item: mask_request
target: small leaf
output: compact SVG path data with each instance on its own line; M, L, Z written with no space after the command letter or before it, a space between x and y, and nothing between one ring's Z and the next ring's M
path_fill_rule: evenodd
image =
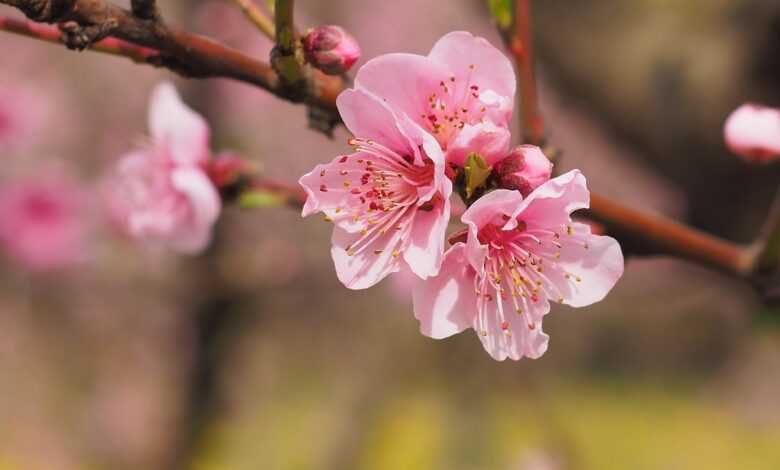
M261 190L250 190L241 194L238 199L238 206L244 209L251 209L271 207L277 207L283 205L285 201L284 197L272 192Z
M513 19L513 13L512 12L513 4L512 0L487 0L488 6L492 17L499 27L503 30L507 30L511 27Z
M477 188L484 184L491 173L491 169L480 154L474 153L470 153L467 157L464 167L466 190L466 197L470 199L472 195Z

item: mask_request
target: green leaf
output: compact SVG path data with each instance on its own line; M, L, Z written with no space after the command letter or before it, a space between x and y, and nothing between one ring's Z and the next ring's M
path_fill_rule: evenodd
M513 19L513 4L512 0L487 0L488 6L492 17L499 27L503 30L507 30L511 27Z
M491 169L480 154L474 153L470 153L467 157L464 167L466 190L466 197L470 199L472 195L477 188L484 184L491 173Z
M238 206L244 209L251 209L273 207L278 207L284 204L285 200L283 196L272 192L261 190L250 190L241 194L238 199Z

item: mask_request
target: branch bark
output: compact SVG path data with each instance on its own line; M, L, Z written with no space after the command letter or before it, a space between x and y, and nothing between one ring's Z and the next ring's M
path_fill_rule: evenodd
M345 85L342 78L327 76L316 71L306 75L294 94L282 81L270 65L208 38L166 25L160 17L154 0L134 0L132 12L102 0L0 0L0 4L5 4L17 8L33 21L43 23L56 23L61 31L61 41L69 48L79 50L92 47L107 37L113 37L135 45L159 51L157 55L144 58L143 62L167 68L186 77L199 78L223 77L243 81L257 86L289 101L306 104L311 108L316 108L316 115L327 116L326 122L338 122L338 114L335 108L335 98ZM19 32L19 25L10 23L5 19L0 25L1 29ZM27 34L43 39L40 35Z

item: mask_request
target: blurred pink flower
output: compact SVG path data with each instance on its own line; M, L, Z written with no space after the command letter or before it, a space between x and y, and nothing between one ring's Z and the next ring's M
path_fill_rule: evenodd
M428 56L400 53L388 54L372 59L359 69L355 81L355 87L381 98L397 116L403 116L432 134L444 150L447 162L462 166L469 153L479 153L488 165L492 165L507 155L510 138L509 126L514 105L515 75L510 61L486 40L459 30L443 36L434 46Z
M498 163L496 170L502 188L519 190L524 197L528 196L534 189L550 179L553 165L538 146L531 145L519 145L509 155Z
M70 266L82 260L85 254L87 229L87 212L83 193L75 182L61 176L47 175L33 179L22 179L0 184L0 243L7 256L30 271L49 271Z
M152 95L149 116L149 129L152 140L150 147L135 150L123 156L107 182L108 204L111 217L124 231L137 239L158 242L176 251L193 254L201 251L209 244L213 226L221 212L221 201L217 190L207 175L206 168L210 158L209 143L210 130L205 120L182 102L173 85L164 83L157 86Z
M444 238L450 212L451 181L444 176L444 158L439 145L433 137L403 115L395 115L383 100L358 88L344 91L338 98L337 105L346 126L357 137L349 142L355 149L354 153L337 157L329 163L316 166L313 171L303 176L299 182L309 195L301 215L305 216L320 211L335 223L331 251L340 281L350 289L368 288L388 275L407 266L419 277L426 278L438 272L444 249Z
M326 25L311 29L303 39L303 49L307 61L317 68L328 74L337 75L347 72L359 58L361 53L359 46L356 40L340 26Z
M727 119L724 126L724 135L726 143L731 151L747 160L752 162L767 163L780 157L780 109L767 107L757 104L747 103L736 109Z
M446 252L439 276L420 283L413 292L414 310L423 334L438 339L453 335L470 327L476 331L486 350L496 360L529 358L538 358L546 351L549 337L542 331L542 319L550 310L549 300L577 307L589 305L602 299L616 283L623 271L623 257L618 243L610 237L593 235L587 225L571 221L570 213L589 206L589 195L584 177L577 169L543 183L525 199L516 191L502 189L491 192L477 200L461 217L469 229L466 243L458 242Z
M0 86L0 152L16 149L21 145L34 138L37 123L41 118L43 113L41 100L33 93L20 87L8 87Z

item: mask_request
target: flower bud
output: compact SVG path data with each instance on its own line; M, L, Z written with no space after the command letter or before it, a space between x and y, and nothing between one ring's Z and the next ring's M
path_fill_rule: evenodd
M751 162L767 163L780 157L780 109L766 107L761 105L748 103L741 106L730 114L724 125L724 138L729 149L736 154Z
M332 25L326 25L310 30L303 40L303 48L306 60L315 67L330 75L336 75L346 72L360 58L360 49L356 40L341 27Z
M499 183L502 188L520 191L524 197L528 196L535 188L550 179L552 168L552 164L539 147L531 145L519 145L511 153L497 164L495 170Z

